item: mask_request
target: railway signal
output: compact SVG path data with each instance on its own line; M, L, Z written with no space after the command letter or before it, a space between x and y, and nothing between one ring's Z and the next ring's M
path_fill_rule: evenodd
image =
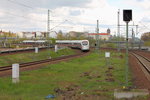
M126 23L126 69L125 73L126 81L126 87L128 87L128 24L132 19L132 10L123 10L123 21L127 22Z
M123 21L128 22L132 20L132 10L123 10Z

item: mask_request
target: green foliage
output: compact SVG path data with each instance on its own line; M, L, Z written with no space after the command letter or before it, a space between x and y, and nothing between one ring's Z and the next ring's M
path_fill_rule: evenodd
M112 43L104 43L100 45L102 46L100 47L109 48L116 48L116 44Z
M16 34L9 32L4 32L0 33L2 34L0 37L16 37Z
M144 33L141 37L142 40L145 41L149 41L150 39L150 32L146 32L148 33Z
M56 39L54 38L49 39L51 40L51 44L55 44L56 43Z
M52 44L55 44L56 42L56 40L54 39L50 39L52 40Z
M62 33L58 33L57 35L57 39L60 40L64 39L64 37Z
M121 41L125 41L125 38L121 36L121 37L116 36L112 36L111 39L111 41L119 41L117 40Z
M150 39L149 41L145 41L144 44L144 46L150 46Z

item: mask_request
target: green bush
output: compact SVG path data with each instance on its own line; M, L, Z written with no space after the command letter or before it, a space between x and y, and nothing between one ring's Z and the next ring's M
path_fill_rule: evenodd
M146 46L150 46L150 39L149 41L145 41L144 44Z
M115 48L116 47L115 44L111 43L105 43L100 45L102 46L100 47L109 48Z

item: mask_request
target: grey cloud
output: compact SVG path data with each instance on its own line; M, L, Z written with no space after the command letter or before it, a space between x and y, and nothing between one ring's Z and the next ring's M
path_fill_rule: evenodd
M29 10L31 7L31 9L34 8L38 8L36 7L41 8L45 8L52 9L60 7L81 7L83 8L87 6L85 5L93 0L0 0L0 4L4 7L6 8L7 6L9 9L9 6L13 7L17 7Z
M51 9L59 7L86 7L86 4L90 2L92 0L38 0L34 1L37 2L34 4L40 7L41 6L45 8L46 7L47 8L51 8Z
M72 11L71 10L70 15L75 16L77 16L81 14L81 11L79 10L74 10L76 11Z
M46 9L54 9L64 7L86 7L86 4L90 2L92 0L0 0L0 9L4 10L3 11L3 13L13 16L13 15L20 16L25 16L25 17L30 13L34 13L47 14L47 10ZM72 15L75 16L80 15L80 11L74 11L69 13ZM46 11L40 11L38 10L37 12L37 8L45 8L45 10ZM23 6L23 5L27 5L28 6ZM12 1L14 2L9 2Z
M150 18L146 17L144 17L144 19L143 17L141 21L144 22L150 23L148 22L150 22Z
M47 9L51 9L52 10L57 8L66 7L72 7L83 8L87 7L86 5L92 1L90 0L0 0L0 12L5 13L2 15L0 15L0 22L1 26L3 24L4 26L0 28L7 29L11 29L12 26L13 30L18 30L24 28L29 29L29 31L32 24L34 25L31 27L36 27L36 22L38 25L38 21L32 20L34 18L31 18L30 14L34 14L32 13L38 14L42 14L47 15ZM70 11L70 15L75 16L76 16L81 14L80 10L68 10ZM23 5L27 5L28 6L23 6ZM44 9L45 10L40 10L40 9ZM45 17L46 21L47 20L46 18L48 17ZM38 20L42 20L44 19L40 19ZM37 27L38 29L41 27ZM14 2L9 2L12 1ZM42 23L43 25L43 22ZM25 26L27 27L24 27Z
M135 0L139 2L145 1L143 0Z

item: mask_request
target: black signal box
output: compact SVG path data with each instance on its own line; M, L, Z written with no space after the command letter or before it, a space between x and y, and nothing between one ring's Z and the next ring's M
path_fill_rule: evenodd
M132 19L132 10L123 10L123 21L131 21Z

